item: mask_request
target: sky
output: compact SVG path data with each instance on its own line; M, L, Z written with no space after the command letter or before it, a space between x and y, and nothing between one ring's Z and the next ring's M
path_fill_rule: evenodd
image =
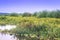
M18 13L29 12L36 12L46 10L52 11L50 10L55 10L59 9L60 11L60 0L0 0L0 12L8 12L6 13L14 12Z

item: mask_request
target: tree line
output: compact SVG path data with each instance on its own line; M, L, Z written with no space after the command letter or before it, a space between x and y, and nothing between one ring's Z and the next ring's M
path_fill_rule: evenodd
M7 16L19 16L28 17L32 16L40 18L60 18L60 10L51 11L47 11L45 10L43 11L31 13L27 12L23 13L3 13L5 14L0 13L0 16L4 16L2 15Z

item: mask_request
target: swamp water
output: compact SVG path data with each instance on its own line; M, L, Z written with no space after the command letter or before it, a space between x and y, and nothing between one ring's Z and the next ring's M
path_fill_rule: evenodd
M4 33L0 32L0 40L33 40L33 39L25 37L15 36L17 35L11 35L8 33ZM1 25L0 28L0 30L4 30L3 31L7 29L7 30L11 30L12 28L16 28L16 26L14 25ZM36 40L35 38L34 40Z

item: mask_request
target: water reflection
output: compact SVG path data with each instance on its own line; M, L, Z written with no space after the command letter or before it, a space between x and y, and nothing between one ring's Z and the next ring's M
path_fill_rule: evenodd
M16 40L16 38L14 38L14 35L5 34L3 33L4 34L0 33L0 40Z
M16 25L0 25L0 30L6 30L4 29L11 30L12 28L16 28Z
M0 30L2 30L2 32L0 32L0 40L36 40L38 39L34 38L33 39L29 37L22 36L16 35L12 35L6 32L6 30L4 33L4 30L9 29L7 30L12 30L10 29L17 27L14 25L3 25L1 26L0 24Z
M15 35L6 34L2 33L4 34L0 33L0 40L36 40L38 39L34 39L27 37L23 37Z

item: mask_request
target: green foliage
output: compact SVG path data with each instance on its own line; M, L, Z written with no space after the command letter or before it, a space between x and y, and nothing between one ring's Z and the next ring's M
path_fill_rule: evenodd
M40 18L60 18L60 10L52 11L46 11L45 9L45 11L34 13L38 15L35 15Z
M10 18L6 17L10 20L11 18L11 21L8 21L9 24L12 23L17 25L17 28L13 30L14 33L21 34L29 34L30 35L35 34L37 36L39 33L39 36L44 38L45 37L52 39L56 38L60 38L59 33L60 35L60 32L58 32L60 27L60 19L56 18L42 18L30 17L23 17L19 16L21 17L8 17Z
M44 11L40 12L38 17L45 18L47 17L48 11Z
M7 15L9 16L0 16L0 25L5 24L13 24L17 26L16 28L11 30L10 32L18 34L28 34L30 36L31 35L35 35L35 37L46 38L51 39L49 40L54 40L54 38L60 38L60 11L58 10L56 11L50 11L52 12L48 11L36 12L33 14L29 13L25 13L20 15L19 13L19 15L14 13L12 14ZM5 29L5 31L6 31L6 30Z
M23 17L27 17L32 16L32 14L27 12L26 12L22 14Z
M12 13L8 15L11 16L16 16L16 17L20 15L17 13Z

